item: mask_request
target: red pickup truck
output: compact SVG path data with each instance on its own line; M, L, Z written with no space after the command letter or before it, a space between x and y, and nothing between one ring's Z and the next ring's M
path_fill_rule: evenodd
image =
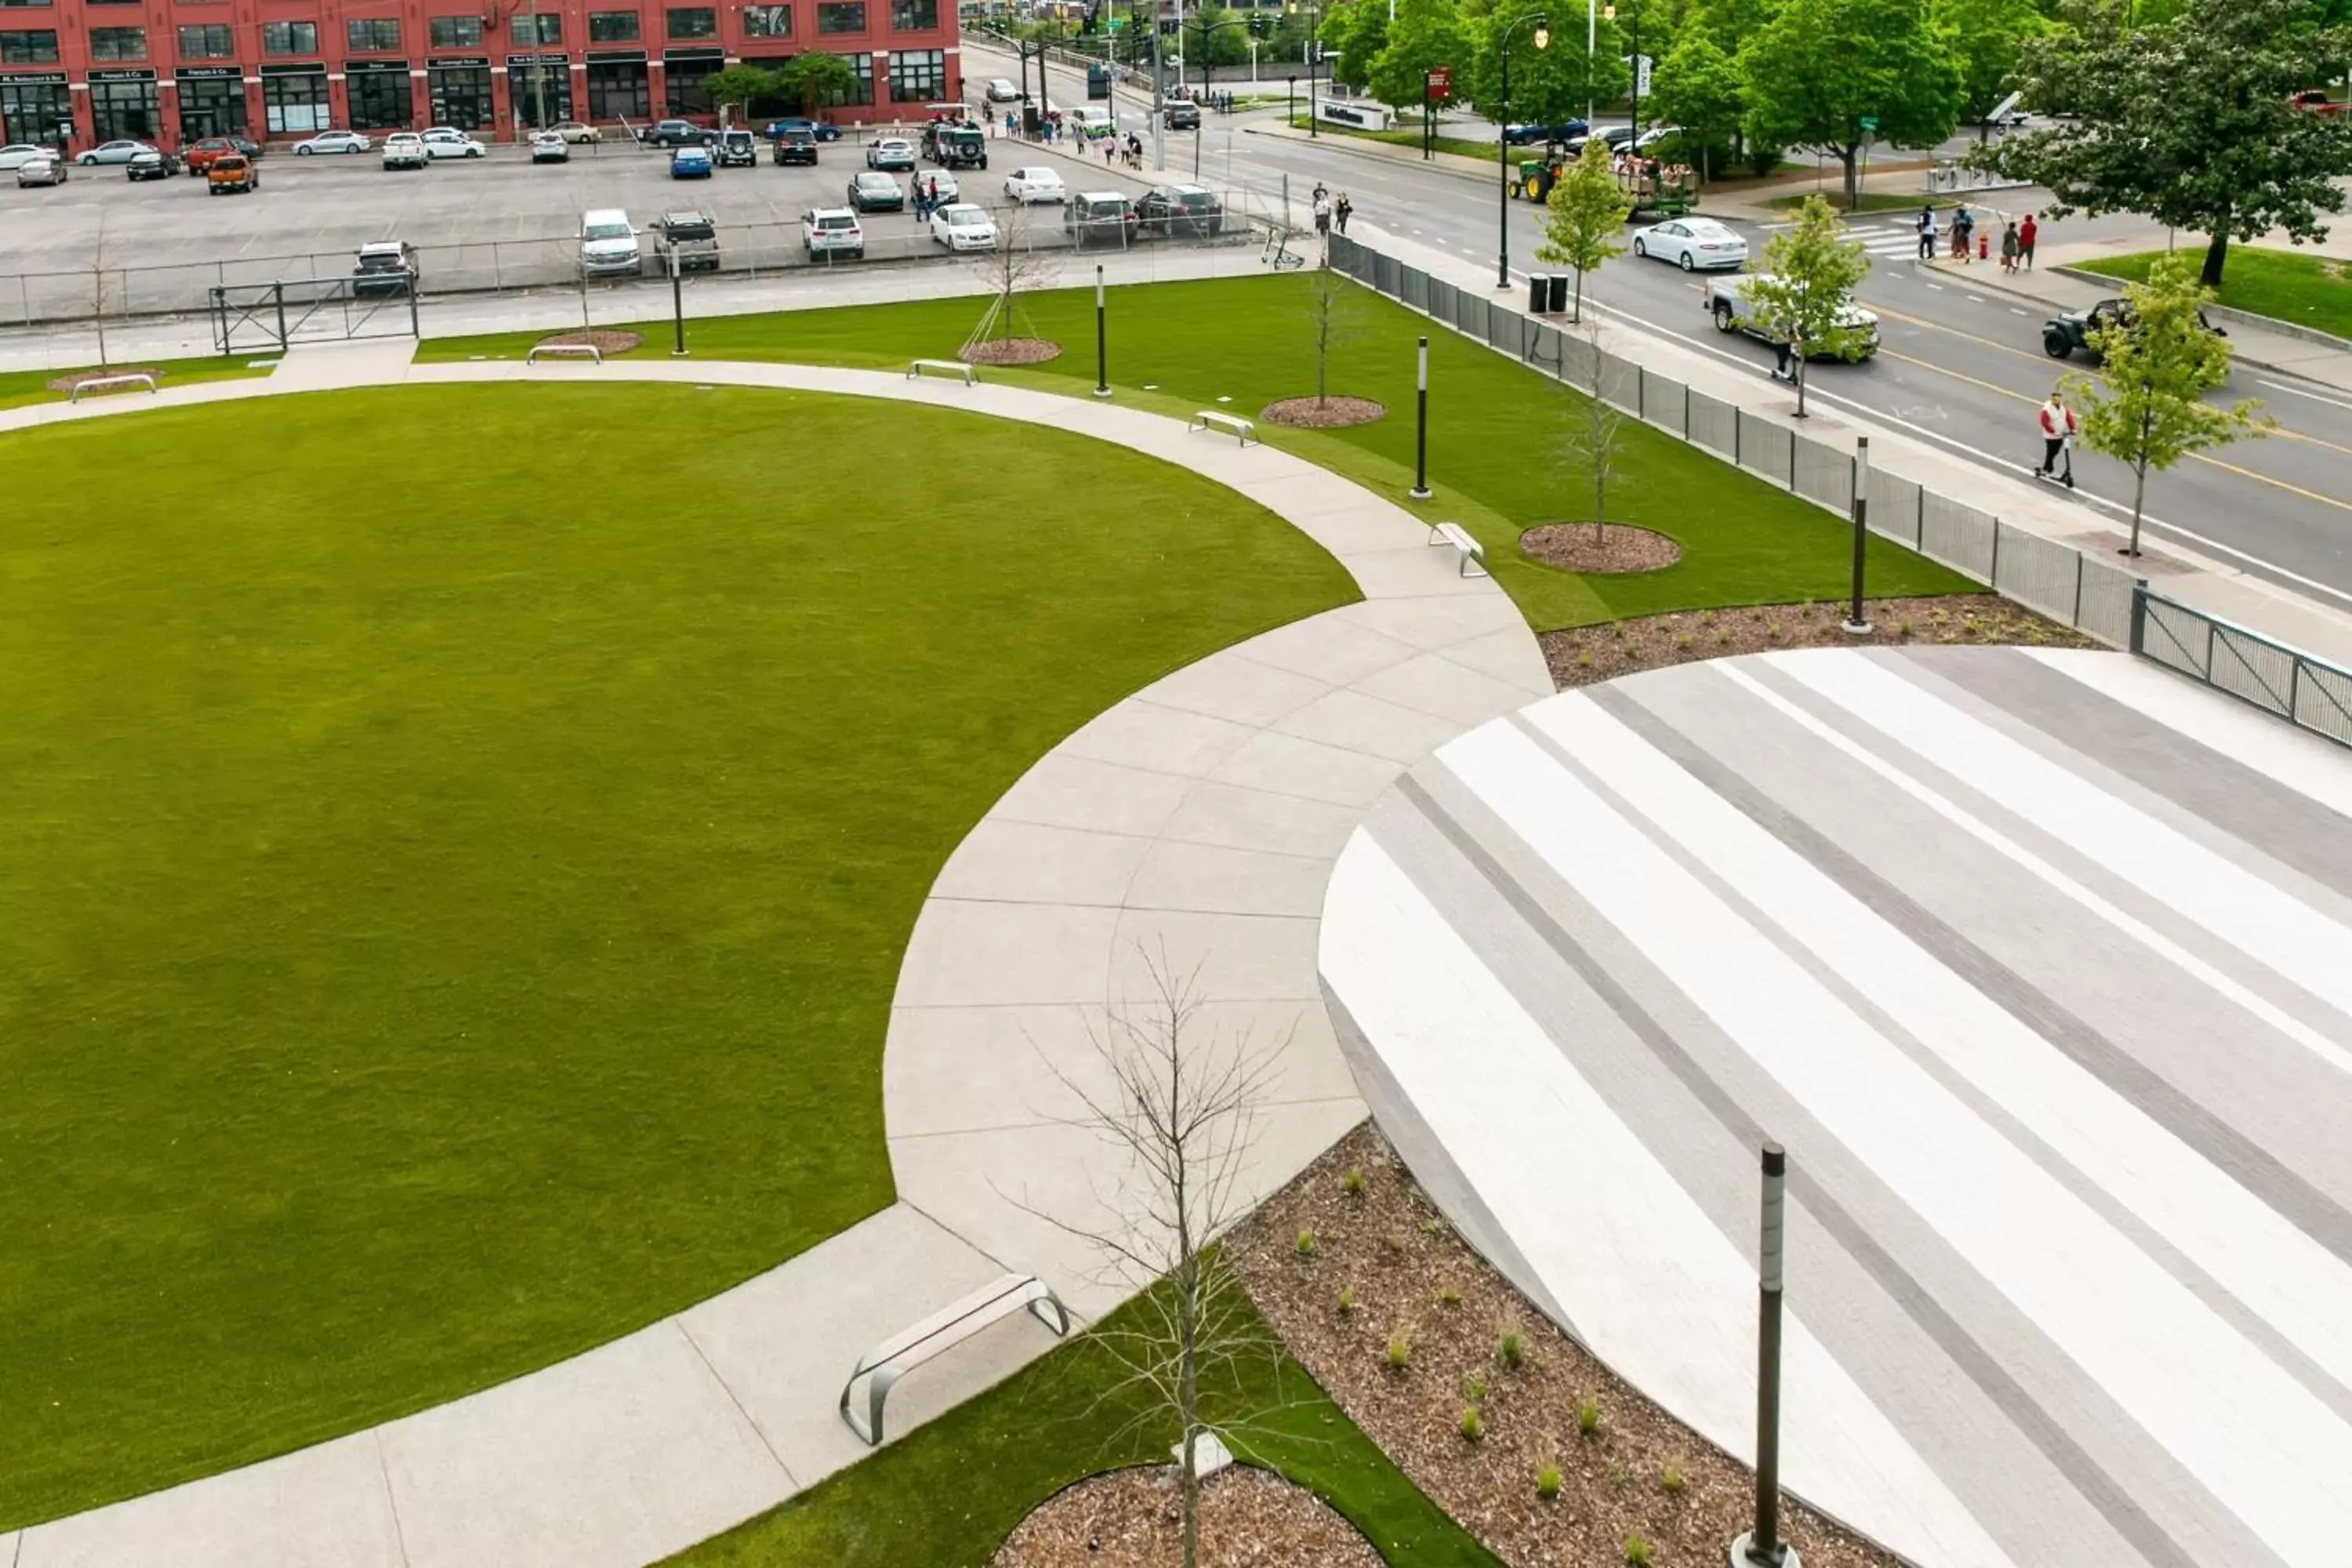
M2325 90L2310 89L2293 94L2290 100L2291 105L2297 110L2327 120L2342 119L2352 113L2352 104L2331 99Z

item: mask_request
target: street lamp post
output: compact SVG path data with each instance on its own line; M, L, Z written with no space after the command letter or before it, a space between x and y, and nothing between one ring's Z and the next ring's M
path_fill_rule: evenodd
M1111 394L1107 378L1107 339L1105 321L1106 302L1103 264L1098 263L1097 267L1096 299L1097 363L1097 384L1093 394L1098 397L1108 397Z
M1510 286L1507 243L1510 177L1508 153L1508 125L1509 59L1512 38L1520 27L1533 24L1532 42L1538 51L1549 46L1548 16L1539 13L1517 19L1506 28L1499 41L1499 100L1497 108L1498 161L1498 229L1497 289L1507 289Z
M1428 337L1423 336L1417 340L1416 407L1416 468L1415 482L1409 493L1415 500L1427 500L1433 495L1426 479L1426 446L1428 399Z
M678 251L673 242L668 248L671 279L673 286L674 346L671 352L674 357L683 357L688 353L684 325L682 300L682 271Z
M1213 22L1208 17L1208 7L1204 4L1195 12L1200 26L1200 45L1203 65L1203 97L1208 96L1210 86L1211 56L1210 38L1212 32L1224 28L1244 26L1245 23L1229 16ZM1197 181L1201 171L1201 144L1205 124L1196 113L1194 123L1194 152L1192 172Z
M1310 5L1310 27L1308 39L1303 51L1307 56L1309 95L1309 139L1318 139L1316 114L1316 83L1318 68L1320 63L1322 45L1319 37L1319 5Z
M1762 1192L1759 1258L1759 1318L1755 1527L1734 1541L1727 1555L1728 1568L1802 1568L1796 1551L1780 1539L1779 1450L1784 1243L1785 1152L1780 1144L1767 1142L1761 1150Z

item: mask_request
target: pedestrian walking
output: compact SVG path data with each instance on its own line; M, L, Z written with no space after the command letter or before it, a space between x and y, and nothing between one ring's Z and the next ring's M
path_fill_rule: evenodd
M1342 235L1346 234L1349 220L1353 209L1351 201L1347 193L1341 192L1338 196L1334 205L1334 216L1338 231Z
M2004 273L2013 273L2016 269L2018 258L2021 251L2021 242L2016 220L2010 220L2005 226L2001 239L2001 264Z
M1965 203L1956 209L1952 225L1953 256L1964 264L1970 262L1970 251L1973 240L1974 217Z
M1932 205L1924 203L1917 218L1918 249L1918 259L1933 261L1937 254L1937 221Z
M2038 226L2035 214L2028 213L2019 228L2021 269L2032 269Z
M1332 223L1333 208L1330 199L1319 185L1315 194L1312 211L1315 227L1319 237L1328 237Z
M2044 442L2044 457L2035 472L2037 479L2060 479L2071 489L2074 486L2071 461L2071 445L2079 426L2074 412L2064 405L2061 390L2053 388L2049 399L2038 411L2038 425ZM2063 474L2057 469L2061 452L2066 453L2066 460Z

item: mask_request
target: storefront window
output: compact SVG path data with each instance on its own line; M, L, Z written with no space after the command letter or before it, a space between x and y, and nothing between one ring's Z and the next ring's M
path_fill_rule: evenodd
M428 91L431 123L473 132L491 124L494 116L490 71L485 67L432 67L428 68Z
M160 129L157 84L151 75L148 79L116 81L92 79L89 90L96 138L100 142L128 138L144 140L156 136Z
M942 50L898 50L890 57L891 97L899 102L927 103L939 100L945 97L944 54Z
M572 119L569 65L562 63L509 64L509 98L519 122L526 128L534 129Z
M852 68L856 84L845 92L830 95L825 100L826 106L869 105L875 103L874 89L873 59L869 54L856 53L841 57Z
M625 119L640 121L651 119L647 67L644 61L590 63L585 73L589 118L598 122Z
M712 111L710 97L705 85L709 78L723 68L723 59L715 57L669 60L666 62L666 113L671 115L707 114Z
M73 114L70 91L63 73L58 73L55 82L0 82L0 142L35 143L54 142L60 123L70 123Z
M429 20L430 47L438 50L478 47L482 42L482 25L479 16L435 16Z
M388 68L362 68L360 61L347 66L346 86L352 130L405 129L413 124L413 106L409 75L404 62L384 62Z
M247 123L245 90L236 68L226 68L224 76L195 77L186 72L179 73L176 90L182 140L188 142L210 136L247 134Z
M331 127L327 76L322 69L265 73L261 81L266 129L268 133L307 135Z

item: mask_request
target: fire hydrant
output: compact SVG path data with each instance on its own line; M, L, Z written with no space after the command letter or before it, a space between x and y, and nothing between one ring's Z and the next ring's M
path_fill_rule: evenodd
M1979 234L1978 242L1978 252L1979 259L1989 259L1990 252L1990 236L1988 232Z

